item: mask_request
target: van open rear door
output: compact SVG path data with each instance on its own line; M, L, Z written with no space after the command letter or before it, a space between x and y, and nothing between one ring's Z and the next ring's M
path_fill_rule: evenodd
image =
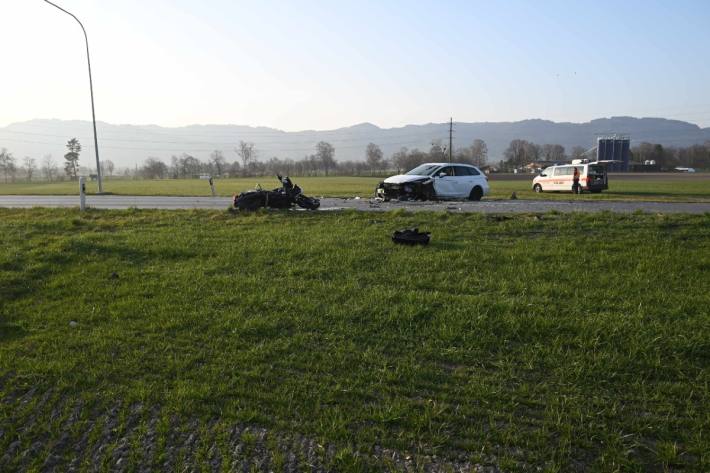
M606 167L600 164L591 164L588 166L587 181L587 185L590 190L601 190L608 189L608 175L606 171Z

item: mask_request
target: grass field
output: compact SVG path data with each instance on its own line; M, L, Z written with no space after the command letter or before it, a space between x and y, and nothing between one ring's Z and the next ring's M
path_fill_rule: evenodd
M508 199L514 191L520 199L599 200L629 200L703 202L710 202L710 176L688 176L670 175L666 177L651 176L641 179L626 179L614 176L610 178L610 189L601 194L584 194L576 197L569 193L551 193L535 194L531 189L532 178L525 180L505 180L494 176L490 182L491 188L490 199ZM104 187L107 192L124 195L207 196L212 194L206 180L107 180ZM381 178L355 177L300 177L294 179L309 195L331 197L371 196ZM76 194L78 184L74 182L59 182L61 183L15 184L0 184L0 194L30 194L49 195ZM265 188L273 188L278 186L276 179L268 177L225 179L216 181L217 190L220 195L227 196L253 188L258 182ZM87 191L94 194L97 189L95 183L87 183Z
M0 210L0 471L46 469L137 470L286 471L474 471L478 464L499 471L709 471L710 458L710 216L619 214L489 216L422 213L260 213L245 215L205 211L142 211ZM388 238L394 229L415 224L432 232L432 244L424 248L397 247Z

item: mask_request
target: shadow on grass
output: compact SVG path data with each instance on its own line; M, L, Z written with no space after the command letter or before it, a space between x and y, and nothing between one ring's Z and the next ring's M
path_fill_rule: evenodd
M123 265L135 265L144 264L152 260L179 262L199 257L199 252L178 248L162 248L158 250L138 248L127 245L99 243L91 240L83 239L71 239L41 257L41 264L28 268L18 265L7 265L6 270L10 270L14 277L10 277L0 289L0 300L11 301L32 294L44 285L46 280L74 266L84 264L89 260L99 259L108 262L113 259L115 267L120 269Z
M78 258L89 256L98 256L104 259L114 257L124 262L137 263L143 263L152 259L158 259L162 262L169 261L178 261L191 259L199 256L199 252L178 248L166 248L162 247L159 251L149 249L133 247L128 245L99 243L95 241L84 239L73 239L68 242L65 250L50 257L51 262L62 264L65 263L70 263Z
M0 320L0 343L9 341L21 338L25 336L27 332L24 328L18 325L4 322Z

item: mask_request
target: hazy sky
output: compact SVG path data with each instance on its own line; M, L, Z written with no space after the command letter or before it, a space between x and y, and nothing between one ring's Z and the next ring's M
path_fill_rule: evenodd
M106 122L176 126L199 123L226 123L271 126L287 130L330 129L367 121L383 127L445 121L452 115L456 121L504 121L538 117L559 121L582 121L611 115L664 116L710 126L710 0L640 1L381 1L99 0L55 0L83 20L90 39L98 120ZM82 31L73 19L40 0L0 0L2 71L0 75L0 126L33 118L91 119Z

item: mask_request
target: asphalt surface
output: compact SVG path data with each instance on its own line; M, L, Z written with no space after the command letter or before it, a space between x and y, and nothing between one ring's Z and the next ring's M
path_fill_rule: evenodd
M321 210L355 209L365 211L384 211L400 209L419 211L478 212L489 213L533 213L554 211L565 212L589 212L608 211L617 212L686 213L710 213L710 202L702 203L680 203L571 200L564 201L522 200L484 200L480 202L378 202L368 199L355 199L323 198L321 202ZM130 208L153 209L227 209L231 204L231 197L182 197L91 195L86 200L88 207L106 209L126 209ZM0 196L0 207L24 208L41 207L79 207L79 196L9 196Z

